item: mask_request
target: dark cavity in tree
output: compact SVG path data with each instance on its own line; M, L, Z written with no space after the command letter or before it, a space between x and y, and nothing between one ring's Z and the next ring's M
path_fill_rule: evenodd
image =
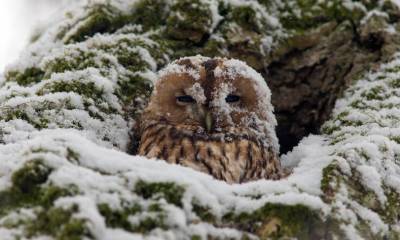
M348 21L340 24L328 23L318 31L294 40L295 44L283 55L272 60L266 69L258 69L263 75L272 91L272 102L275 108L275 113L278 122L277 133L281 148L281 153L286 153L299 143L301 139L310 134L319 134L321 126L330 116L336 101L341 95L345 89L349 87L353 81L360 77L362 73L369 69L373 69L381 62L391 55L393 43L398 39L392 39L383 32L370 31L363 29L356 29Z

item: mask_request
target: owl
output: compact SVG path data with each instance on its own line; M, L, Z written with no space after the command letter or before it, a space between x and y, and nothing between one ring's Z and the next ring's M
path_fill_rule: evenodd
M173 164L179 164L211 175L215 178L230 183L240 183L258 179L279 179L282 175L281 167L278 155L279 148L275 132L276 120L273 114L273 108L270 102L271 93L262 76L243 62L235 59L217 58L210 58L199 56L181 58L173 62L159 72L159 77L155 84L153 92L148 105L141 116L140 125L140 143L138 153L149 158L162 159Z

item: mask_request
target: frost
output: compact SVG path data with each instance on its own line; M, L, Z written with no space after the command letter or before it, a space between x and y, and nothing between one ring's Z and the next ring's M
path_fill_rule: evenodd
M320 0L309 6L303 1L224 1L200 0L201 6L188 2L194 13L200 13L192 19L185 6L188 1L138 1L133 4L125 0L98 1L82 1L70 8L67 14L60 14L32 43L21 56L19 61L9 66L0 79L0 218L0 235L2 239L201 239L211 238L255 239L272 229L288 239L303 234L320 234L317 230L325 229L335 238L346 237L350 239L395 238L400 234L399 212L400 180L400 83L399 79L400 55L395 56L373 72L367 73L354 83L337 102L331 118L323 126L321 135L307 137L291 152L281 158L289 177L277 181L261 180L239 185L229 185L204 174L184 167L125 153L130 148L134 124L146 104L153 85L157 80L170 73L185 74L197 81L200 77L199 69L177 64L185 55L198 55L188 59L198 63L208 58L196 54L229 56L234 46L243 46L243 54L235 55L243 60L227 60L224 68L215 68L214 75L249 78L256 87L260 107L267 116L269 124L255 122L270 132L272 147L278 148L274 130L277 123L272 113L271 94L265 79L248 65L256 65L285 44L289 37L318 26L313 16L321 11L326 14L326 21L338 20L336 14L344 8L347 12L340 17L355 24L360 20L363 24L374 16L393 17L381 11L384 5L357 1L330 1ZM224 85L216 104L224 111L241 110L236 106L226 106L223 101L228 93L235 90L229 85ZM189 91L202 103L205 95L196 83ZM258 52L254 62L246 55ZM149 13L143 20L140 12Z
M200 63L206 60L208 58L198 55L197 56L191 57L184 57L177 60L169 64L159 72L159 77L160 79L167 75L172 74L186 74L193 78L195 80L199 80L200 78L200 69L196 69L198 68L195 66L200 66ZM179 62L186 59L187 59L193 62L193 64L194 68L183 65L177 64L177 62Z
M294 190L291 178L281 183L268 181L255 182L247 185L231 186L213 179L209 176L183 167L170 165L162 161L146 160L141 157L133 157L117 151L100 147L82 137L67 130L54 130L39 134L32 139L15 144L0 147L2 154L1 161L11 167L11 171L7 171L0 179L7 179L22 163L19 158L20 154L27 154L42 158L44 162L53 168L52 173L48 176L47 184L63 188L70 186L75 186L79 189L81 196L61 197L54 204L67 210L74 205L78 205L78 212L72 215L75 219L86 219L90 221L89 230L96 236L107 235L110 230L104 226L104 216L99 215L96 206L101 203L106 203L114 208L119 208L124 201L132 201L141 204L150 203L154 200L144 200L130 191L133 185L140 179L151 182L175 182L184 185L186 190L182 200L185 211L166 203L159 203L165 214L174 221L165 221L179 227L174 234L190 233L190 229L206 229L217 236L241 235L237 230L229 229L217 229L206 224L202 227L193 225L183 219L187 218L192 219L194 215L190 212L192 199L209 207L213 214L220 217L233 210L238 213L254 211L266 203L303 204L313 209L320 209L327 213L329 209L318 197L313 197L307 194L292 192ZM75 163L66 158L69 151L79 153ZM245 196L249 194L262 194L266 196L255 200ZM139 219L129 218L138 224L147 217L138 215ZM34 149L46 149L44 153L38 152ZM20 151L14 152L17 147ZM182 229L185 232L179 233ZM156 234L166 234L161 232Z
M187 94L193 96L197 103L202 104L204 104L206 102L206 98L204 94L204 90L198 82L194 84L193 85L193 86L187 89Z

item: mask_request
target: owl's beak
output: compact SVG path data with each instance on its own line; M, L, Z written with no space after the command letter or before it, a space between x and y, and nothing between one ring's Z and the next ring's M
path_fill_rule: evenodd
M205 114L205 120L204 118L205 123L204 121L205 127L207 132L211 132L211 130L212 130L214 126L213 125L213 117L211 113L207 111Z

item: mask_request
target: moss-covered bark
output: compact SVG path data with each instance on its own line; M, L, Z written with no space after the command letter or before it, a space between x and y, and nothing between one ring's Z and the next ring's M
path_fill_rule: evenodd
M133 3L126 1L111 1L89 4L84 8L67 13L65 19L35 39L27 53L28 57L9 69L1 86L0 103L0 139L9 155L7 144L22 144L10 157L12 164L0 169L0 176L9 181L0 187L0 227L10 230L15 238L49 236L58 239L100 239L98 229L118 229L147 236L164 233L183 239L269 238L330 239L358 236L368 239L400 239L399 204L400 189L395 185L399 166L398 102L391 98L399 96L399 66L396 58L386 67L378 68L378 64L390 60L399 47L398 25L400 9L393 1L347 1L293 0L277 1L171 0L140 0ZM128 165L101 167L90 164L106 164L98 147L99 155L91 155L73 144L75 139L62 136L40 137L46 129L67 129L78 132L99 145L135 152L135 132L129 132L146 104L157 71L170 61L179 57L197 54L238 58L262 73L271 88L279 124L278 131L283 151L288 150L308 133L319 133L327 138L331 161L321 169L320 192L306 192L289 179L288 190L264 192L275 187L274 183L254 183L264 190L257 196L244 196L234 187L223 196L216 194L208 198L214 205L202 199L201 184L181 183L175 178L163 181L144 178L134 168L149 171L140 165L126 169ZM90 176L105 185L103 189L87 180L62 178L63 171L79 173L73 176ZM373 187L366 184L365 168L372 168L380 183ZM337 98L343 99L340 108L331 116ZM285 194L297 195L294 202L283 201ZM85 215L88 201L92 204L91 215ZM369 70L378 71L374 76L364 74ZM237 209L244 200L247 209ZM365 84L354 85L360 79L364 79ZM37 144L49 138L48 145ZM199 183L210 181L200 177ZM305 194L310 202L303 200Z

